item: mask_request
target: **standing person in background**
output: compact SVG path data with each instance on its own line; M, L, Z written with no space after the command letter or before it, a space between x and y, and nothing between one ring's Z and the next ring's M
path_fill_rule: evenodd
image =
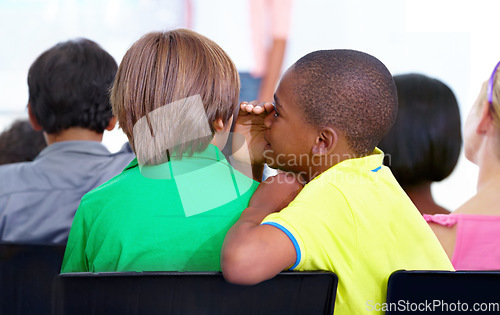
M249 73L251 80L260 80L259 89L257 98L252 98L253 95L242 95L248 100L257 100L261 102L271 102L274 100L273 95L281 75L281 69L283 64L290 27L292 0L250 0L250 17L252 26L251 30L255 61L254 69ZM243 83L242 84L243 88L246 89ZM247 73L244 77L248 77Z
M462 143L459 107L455 96L451 89L441 81L419 74L394 75L394 80L397 88L399 108L396 123L388 133L381 140L379 147L385 154L384 164L389 166L399 183L422 214L446 214L450 211L437 204L432 196L431 184L442 180L449 176L457 164Z
M499 62L494 69L489 80L484 82L477 98L466 119L464 129L464 149L466 158L480 167L477 183L477 194L470 199L452 213L448 215L424 215L450 258L456 270L500 270L500 196L499 192L500 182L500 81L498 72Z
M39 153L43 149L47 146L42 131L35 131L28 120L16 120L9 128L0 134L0 164L7 164L19 162L25 162L32 161Z
M272 102L275 89L281 76L290 30L292 10L292 0L186 0L186 22L187 26L214 40L229 54L234 61L240 75L241 85L239 102L245 101ZM263 179L276 174L276 170L270 168L265 164ZM228 155L231 151L231 139L222 153Z
M281 70L285 55L291 20L292 0L216 0L212 1L194 0L187 0L187 26L214 40L221 45L233 59L240 75L241 83L240 102L245 101L257 100L261 102L272 102L275 89L281 74ZM211 12L210 16L204 12Z
M114 58L93 41L86 39L77 39L57 44L40 55L30 67L28 75L29 98L28 111L31 124L35 130L43 131L48 146L32 162L11 164L0 166L0 241L51 243L65 243L77 208L83 195L120 172L134 158L128 143L118 152L113 154L101 143L104 130L112 130L117 122L112 113L108 92L117 70L117 65Z

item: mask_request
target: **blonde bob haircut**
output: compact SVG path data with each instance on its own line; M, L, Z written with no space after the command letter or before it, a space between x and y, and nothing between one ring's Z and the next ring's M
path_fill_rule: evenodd
M215 133L213 122L220 118L227 125L238 104L240 84L238 73L234 64L227 54L213 41L195 32L185 29L177 29L164 32L152 32L145 35L133 44L126 53L119 67L111 92L111 101L114 115L116 115L120 126L127 136L140 164L153 165L164 163L172 152L179 158L184 154L191 154L205 150Z

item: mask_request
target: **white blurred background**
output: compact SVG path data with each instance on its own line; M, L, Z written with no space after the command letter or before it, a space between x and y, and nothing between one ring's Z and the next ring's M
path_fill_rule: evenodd
M461 106L462 124L480 88L481 83L489 77L494 66L500 59L500 43L497 39L497 15L500 10L500 0L360 0L340 1L318 0L293 0L291 31L284 63L284 69L305 54L314 50L344 48L360 50L375 56L383 62L393 74L417 72L440 79L453 89ZM84 37L94 40L114 56L118 63L130 45L146 32L184 26L184 0L0 0L0 131L4 129L16 118L27 117L26 105L28 98L26 78L29 67L38 55L58 42L77 37ZM432 186L438 203L449 209L455 209L475 193L477 170L475 166L464 159L463 152L457 167L449 178ZM118 128L105 134L104 143L112 151L117 151L127 139ZM205 10L204 14L211 15L210 10Z

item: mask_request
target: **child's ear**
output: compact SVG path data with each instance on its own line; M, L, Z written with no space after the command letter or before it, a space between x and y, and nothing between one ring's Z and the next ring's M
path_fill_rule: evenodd
M482 106L480 114L480 119L478 124L476 128L476 132L479 134L485 134L488 130L488 128L492 126L493 117L491 116L490 107L491 106L487 100L486 99L482 105Z
M28 110L29 120L32 127L35 131L42 131L43 129L43 128L38 122L36 118L32 112L31 104L28 101L28 106L27 104Z
M326 155L333 151L338 143L338 134L333 128L327 127L321 130L318 134L315 144L312 149L312 153L315 155Z
M109 122L108 125L105 129L105 130L112 131L116 125L117 121L117 117L116 116L112 116L112 117Z
M218 118L213 122L213 126L216 132L220 132L224 131L224 123L222 119L223 118Z

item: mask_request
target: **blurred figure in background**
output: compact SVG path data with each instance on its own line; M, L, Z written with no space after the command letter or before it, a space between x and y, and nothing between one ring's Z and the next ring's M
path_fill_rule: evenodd
M229 54L234 61L240 75L241 84L240 101L250 101L255 100L272 102L275 89L280 78L290 27L292 0L216 0L212 1L194 0L187 0L187 26L214 40ZM210 15L205 13L210 11Z
M499 191L500 181L500 84L498 70L500 63L494 68L489 81L484 82L477 99L471 109L465 122L464 131L464 150L466 158L478 166L479 170L476 195L471 198L451 214L447 215L424 215L440 241L451 260L456 270L500 270L500 196Z
M290 30L292 10L292 0L186 0L186 21L187 27L191 28L212 39L224 49L234 61L239 72L241 84L239 101L273 102L276 88L281 75ZM270 176L274 175L278 172L265 164L263 180ZM223 152L226 156L231 154L231 139Z
M395 75L394 78L398 92L399 109L396 123L380 142L379 147L385 154L384 164L390 167L395 177L418 209L423 214L446 214L450 211L437 204L434 199L431 190L431 183L443 180L451 174L457 163L462 143L460 116L458 104L454 94L448 86L439 80L420 74Z
M0 164L7 164L11 163L32 161L46 145L46 144L42 131L35 131L28 120L20 119L13 122L11 126L0 134Z
M29 91L28 112L31 124L35 130L42 131L48 145L32 162L11 164L0 166L0 240L15 242L66 243L73 217L83 195L120 172L134 157L128 143L118 153L112 153L101 143L104 130L112 130L117 122L112 113L108 92L117 70L117 65L113 57L94 42L87 39L77 39L57 44L40 55L30 67L28 75L28 85Z

